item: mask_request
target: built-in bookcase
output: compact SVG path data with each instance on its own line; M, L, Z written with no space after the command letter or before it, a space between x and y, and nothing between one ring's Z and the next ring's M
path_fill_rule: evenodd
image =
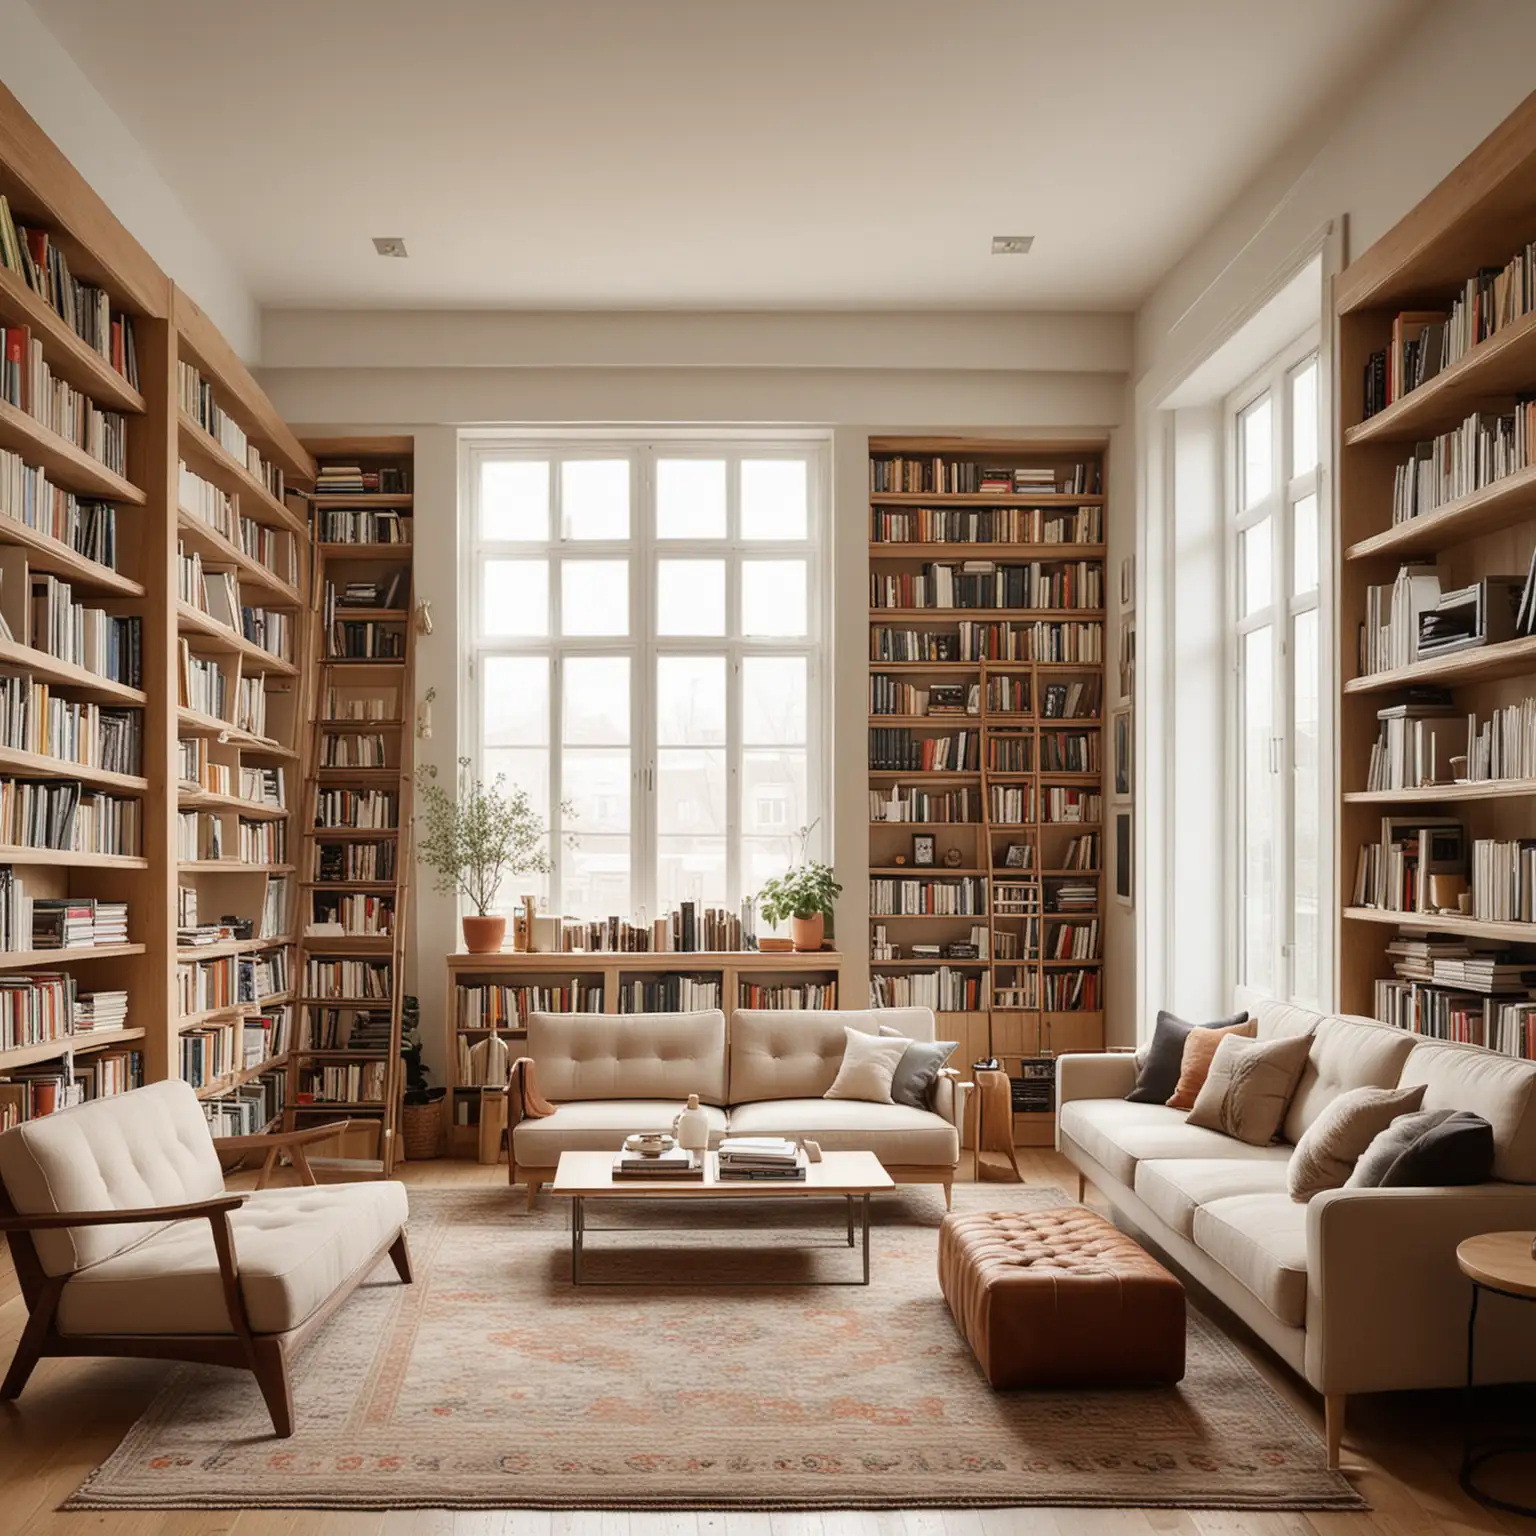
M941 1031L958 1037L965 1064L992 1054L1018 1079L1022 1060L1104 1046L1104 638L1105 576L1103 444L894 438L870 440L869 770L871 991L874 1003L922 1002L937 1008ZM1054 1117L1031 1113L1014 1117L1020 1142L1050 1141Z
M1535 646L1526 598L1536 541L1536 459L1528 404L1536 389L1536 110L1534 97L1338 278L1339 578L1339 1002L1347 1012L1375 1015L1421 1032L1536 1057L1536 932L1532 856L1536 834ZM1419 612L1434 612L1421 638Z

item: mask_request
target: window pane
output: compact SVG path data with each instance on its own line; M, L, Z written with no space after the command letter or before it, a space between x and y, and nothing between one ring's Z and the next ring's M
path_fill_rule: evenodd
M660 560L658 564L657 587L657 634L671 636L725 634L725 562L721 560Z
M801 540L808 536L807 467L805 460L743 460L741 464L741 535L744 539Z
M549 537L549 466L547 462L516 460L485 461L481 467L480 522L483 539L529 542L546 542Z
M569 460L561 464L562 536L568 540L625 539L629 537L629 508L630 466L628 460Z
M562 633L569 636L627 635L629 631L629 562L625 560L603 561L575 561L566 559L561 564L562 603L561 614Z
M1318 418L1317 363L1315 357L1291 376L1291 412L1292 422L1291 471L1292 476L1314 469L1318 462Z
M1318 644L1318 611L1312 608L1294 619L1293 712L1294 716L1292 889L1295 923L1291 996L1296 1002L1319 1003L1321 897L1319 765L1320 759L1320 690Z
M807 633L806 562L802 560L765 561L746 560L741 565L742 597L741 606L743 635L753 637L802 636Z
M541 637L548 635L548 562L544 560L501 561L485 561L482 590L481 631L487 637Z
M658 838L657 861L657 887L658 915L671 911L684 901L693 901L701 907L728 905L726 843L724 837L692 837L663 835Z
M1241 478L1240 503L1243 508L1251 507L1270 493L1273 486L1273 426L1271 398L1267 395L1247 409L1239 418Z
M664 834L724 834L727 829L726 796L726 755L722 749L674 749L658 751L656 812L658 831Z
M726 665L724 656L666 656L657 659L657 738L659 745L694 746L722 744L726 741Z
M1272 566L1273 546L1272 519L1266 518L1241 534L1240 570L1242 587L1240 609L1244 617L1272 602Z
M724 460L661 459L657 463L657 537L662 538L725 538L727 531L726 506L726 464Z
M741 866L742 891L744 896L756 897L768 880L780 876L799 859L799 839L791 835L771 838L749 837L743 839ZM759 932L773 933L778 930L765 922L760 911L757 918Z
M570 804L571 812L562 818L563 828L583 836L629 832L630 828L631 773L629 748L568 748L562 755L562 801Z
M1318 502L1316 494L1311 494L1297 501L1292 510L1293 540L1293 594L1298 595L1312 591L1318 586L1319 569L1318 528Z
M549 664L546 657L498 657L487 657L483 663L483 709L481 739L486 747L545 745L548 741L549 691Z
M742 779L742 831L747 836L774 836L789 837L809 822L806 771L807 753L802 749L777 751L748 751L743 754Z
M807 742L807 704L808 670L807 659L802 656L748 657L742 661L743 696L743 741L750 745L798 745Z
M489 748L484 751L478 773L488 785L500 774L505 774L505 787L522 789L527 795L534 810L547 825L549 802L549 754L547 748Z
M597 836L574 832L562 852L563 890L561 906L563 914L587 920L614 915L628 918L632 913L631 880L631 849L628 837Z
M1270 744L1273 734L1272 633L1267 625L1242 637L1241 720L1243 765L1240 839L1242 882L1242 980L1248 985L1271 992L1275 989L1274 962L1275 837L1274 776L1270 770Z
M563 740L567 745L626 744L630 741L631 702L630 697L630 665L628 657L567 657L563 665Z

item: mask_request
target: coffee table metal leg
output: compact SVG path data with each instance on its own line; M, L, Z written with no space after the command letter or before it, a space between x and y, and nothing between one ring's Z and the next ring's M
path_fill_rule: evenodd
M579 1287L582 1283L584 1204L582 1197L578 1195L573 1197L572 1210L572 1284Z
M851 1249L855 1245L854 1196L845 1197L846 1232L847 1244Z
M863 1285L868 1286L870 1282L870 1196L866 1194L861 1197L863 1256Z

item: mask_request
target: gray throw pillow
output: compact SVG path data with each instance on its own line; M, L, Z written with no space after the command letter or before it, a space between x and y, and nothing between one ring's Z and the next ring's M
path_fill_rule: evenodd
M931 1109L934 1085L940 1072L959 1045L954 1041L911 1041L898 1064L891 1082L891 1099L893 1103L925 1110ZM902 1033L887 1026L880 1026L881 1036L900 1037Z
M1127 1102L1165 1105L1178 1087L1185 1042L1190 1032L1196 1027L1220 1029L1240 1024L1247 1018L1246 1011L1206 1025L1191 1024L1164 1009L1158 1012L1154 1034L1146 1050L1145 1058L1138 1060L1137 1084L1126 1097Z
M1401 1116L1378 1135L1356 1165L1344 1187L1350 1189L1380 1187L1443 1187L1481 1184L1492 1178L1494 1157L1493 1127L1486 1119L1467 1111L1435 1110Z
M1288 1189L1292 1199L1303 1204L1322 1191L1343 1186L1359 1160L1377 1137L1397 1119L1418 1110L1425 1091L1423 1084L1408 1088L1390 1089L1362 1087L1344 1091L1328 1103L1298 1141L1288 1164Z

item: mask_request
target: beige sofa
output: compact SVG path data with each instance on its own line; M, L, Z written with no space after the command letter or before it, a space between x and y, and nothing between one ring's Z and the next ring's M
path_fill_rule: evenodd
M1260 1039L1302 1033L1311 1035L1310 1057L1276 1143L1258 1148L1188 1123L1180 1110L1124 1102L1137 1077L1131 1054L1061 1056L1058 1062L1058 1149L1090 1180L1118 1214L1225 1304L1324 1396L1329 1465L1337 1466L1346 1399L1352 1393L1463 1385L1471 1288L1455 1265L1455 1245L1466 1236L1493 1230L1536 1229L1536 1066L1478 1049L1429 1041L1365 1019L1319 1014L1240 993L1237 1001L1257 1018ZM1425 1085L1424 1109L1470 1109L1494 1125L1496 1181L1475 1187L1332 1190L1299 1205L1287 1195L1287 1165L1296 1142L1329 1101L1348 1088ZM1536 1380L1536 1330L1520 1305L1492 1300L1479 1316L1479 1380Z
M958 1163L965 1090L951 1070L939 1076L931 1109L823 1098L837 1074L846 1046L845 1027L872 1034L886 1026L919 1041L935 1039L935 1015L925 1007L858 1011L735 1010L728 1025L721 1010L661 1014L533 1013L528 1020L526 1062L514 1066L509 1097L509 1179L527 1186L530 1206L566 1150L619 1150L627 1133L670 1129L690 1094L697 1093L711 1121L711 1144L728 1134L809 1137L828 1150L872 1150L896 1182L941 1182L948 1202ZM537 1116L532 1085L555 1113Z

